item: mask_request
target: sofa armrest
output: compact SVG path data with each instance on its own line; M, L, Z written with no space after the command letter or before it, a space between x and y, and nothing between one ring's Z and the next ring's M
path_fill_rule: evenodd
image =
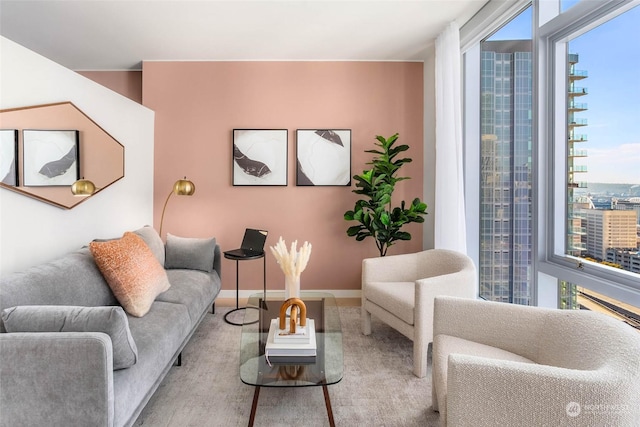
M610 370L585 371L542 365L492 359L460 354L449 355L446 406L446 425L463 426L530 425L563 425L568 426L601 425L634 426L640 425L640 412L637 405L637 396L628 380Z
M0 426L33 425L113 426L114 416L112 343L107 334L94 332L55 332L51 333L0 333L0 406L2 412Z

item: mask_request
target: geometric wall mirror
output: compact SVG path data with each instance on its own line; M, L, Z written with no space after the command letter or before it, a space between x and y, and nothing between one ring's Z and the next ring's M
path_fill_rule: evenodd
M72 195L71 186L77 179L84 178L93 182L96 188L94 195L124 177L124 147L89 117L69 101L59 103L0 110L0 188L16 192L65 209L70 209L92 196L79 197Z

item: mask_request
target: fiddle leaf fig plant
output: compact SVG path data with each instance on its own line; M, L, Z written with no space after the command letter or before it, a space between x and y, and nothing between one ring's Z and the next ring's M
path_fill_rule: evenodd
M412 162L412 158L397 158L399 154L409 149L408 145L395 145L400 135L396 134L388 138L377 136L375 145L380 149L364 150L377 155L368 164L373 167L353 177L356 182L356 189L352 192L365 197L356 201L354 209L345 212L344 219L348 221L356 221L360 224L350 226L347 231L348 236L355 237L357 241L361 241L368 237L373 237L381 256L385 256L389 247L397 240L411 240L411 234L401 230L404 225L412 222L423 223L427 207L419 198L415 198L408 207L405 201L401 201L400 206L392 207L392 196L396 183L411 178L397 176L399 169L406 163Z

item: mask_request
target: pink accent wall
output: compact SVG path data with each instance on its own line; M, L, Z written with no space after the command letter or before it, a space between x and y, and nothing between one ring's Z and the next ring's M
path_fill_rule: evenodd
M142 73L139 71L79 71L78 74L90 79L138 103L142 103Z
M309 241L313 246L311 259L301 278L301 289L360 290L361 262L363 258L379 256L371 238L359 243L345 234L349 225L343 218L344 212L353 208L357 196L350 191L356 187L352 179L352 187L296 187L296 129L352 129L351 175L362 172L372 155L363 151L373 149L376 135L390 136L398 131L401 142L411 146L405 154L414 160L400 171L411 178L398 184L394 199L409 201L423 194L423 64L415 62L143 62L143 105L155 111L154 225L159 228L163 205L175 181L185 176L196 184L196 193L190 197L172 196L166 211L163 232L186 237L216 237L223 251L239 247L245 227L266 229L270 232L267 241L267 289L284 289L284 276L269 249L282 236L288 243ZM257 129L288 129L288 187L233 187L232 182L232 132L234 128ZM247 261L240 264L240 290L262 290L262 261ZM411 241L398 243L389 250L389 255L422 250L422 225L413 224L406 229L414 236ZM223 260L223 290L235 290L235 261Z

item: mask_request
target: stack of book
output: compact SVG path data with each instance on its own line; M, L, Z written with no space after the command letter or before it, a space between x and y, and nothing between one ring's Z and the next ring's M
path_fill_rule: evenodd
M279 329L279 319L272 319L270 324L269 333L265 347L265 356L268 363L273 364L285 364L290 365L311 364L315 363L316 355L316 337L314 319L306 319L306 326L297 325L294 333L291 333L288 327L285 329Z

